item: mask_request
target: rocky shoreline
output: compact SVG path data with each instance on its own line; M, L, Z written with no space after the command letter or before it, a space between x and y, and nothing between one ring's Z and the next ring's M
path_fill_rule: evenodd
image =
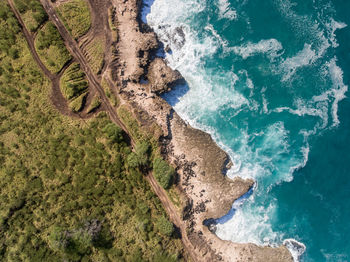
M153 54L159 45L156 35L140 19L141 0L111 0L114 10L114 18L118 33L118 39L114 44L118 54L113 64L107 71L112 77L112 81L117 84L120 103L128 107L145 131L153 133L158 139L164 157L175 166L178 174L177 186L186 200L182 212L182 222L187 230L181 234L186 234L197 256L195 261L293 261L291 255L285 246L276 248L268 247L261 247L251 244L238 244L221 240L204 225L204 220L218 218L228 213L231 208L233 201L245 194L253 185L255 181L242 179L237 177L233 180L229 179L223 174L232 165L227 154L215 144L209 134L193 128L180 118L170 105L158 95L170 90L173 85L183 80L180 74L167 66L162 58L151 59Z

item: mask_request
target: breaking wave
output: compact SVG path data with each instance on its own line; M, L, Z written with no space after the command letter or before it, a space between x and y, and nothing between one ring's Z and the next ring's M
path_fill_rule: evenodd
M303 168L307 163L310 150L309 142L310 136L316 136L325 130L334 128L339 125L338 104L344 98L348 89L343 80L343 71L337 64L337 59L333 50L338 47L335 31L347 27L345 23L335 21L332 17L318 15L317 19L296 13L293 2L279 0L273 1L277 12L290 27L290 34L295 36L295 43L290 43L283 38L279 39L271 33L271 37L249 38L253 26L250 22L252 18L244 19L246 29L240 36L238 32L235 41L217 26L223 18L236 23L242 9L248 5L245 0L236 6L226 0L217 1L218 16L216 22L205 13L212 10L209 2L197 0L155 0L146 19L166 48L165 59L172 68L180 71L189 85L178 87L164 96L179 114L193 126L210 133L218 144L229 154L234 164L227 176L231 177L238 176L255 179L256 187L249 198L233 203L233 217L217 225L217 234L220 238L242 243L250 242L261 245L277 245L284 244L291 252L295 261L299 261L306 248L302 236L292 236L287 232L276 231L273 223L277 220L278 201L269 193L277 186L283 183L292 181L296 170Z

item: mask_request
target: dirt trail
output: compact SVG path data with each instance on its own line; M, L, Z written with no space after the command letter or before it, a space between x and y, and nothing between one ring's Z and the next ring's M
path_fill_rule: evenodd
M107 112L108 112L112 120L124 130L128 135L128 130L120 120L105 94L96 76L91 69L77 42L73 39L60 20L55 11L51 3L47 0L40 0L50 18L55 24L64 40L68 49L75 58L80 64L88 79L91 86L96 89L99 94ZM151 172L146 178L149 182L153 190L158 196L167 212L171 220L181 231L182 241L186 249L193 261L202 261L200 253L193 247L186 234L186 226L180 217L175 207L168 197L164 189L159 186ZM131 137L132 145L134 143ZM108 81L110 85L112 81Z
M38 54L35 49L34 38L36 34L31 35L27 29L21 17L14 4L13 0L7 0L19 23L20 23L23 34L27 42L30 51L34 59L42 71L49 79L52 83L52 89L51 93L50 98L53 104L58 110L61 114L72 117L79 117L79 115L73 113L69 108L67 102L62 93L60 89L59 83L60 79L60 75L56 75L51 73L46 67L41 60ZM61 70L62 73L66 67L69 66L68 62Z
M75 59L80 64L81 68L85 73L91 87L96 90L100 97L103 105L105 109L109 114L111 119L124 130L127 135L128 131L125 125L121 122L114 109L110 103L97 77L93 72L88 62L78 44L71 36L59 18L53 6L50 1L44 0L40 0L51 21L54 23L65 42L67 48ZM134 143L132 139L129 140L134 147Z
M150 184L153 190L157 195L170 218L171 220L175 225L175 226L179 228L181 232L181 238L186 250L189 254L193 261L202 261L199 253L198 255L196 251L193 247L187 236L186 231L186 227L179 215L175 207L168 197L165 190L161 187L155 179L152 173L151 173L146 177Z

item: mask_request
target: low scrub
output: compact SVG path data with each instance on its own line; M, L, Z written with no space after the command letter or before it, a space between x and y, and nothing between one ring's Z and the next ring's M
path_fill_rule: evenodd
M39 0L15 0L15 5L18 10L21 14L24 22L26 26L31 32L35 32L38 28L48 20L48 16L41 4Z
M58 9L58 13L64 24L73 37L77 39L78 38L83 35L88 31L91 26L91 17L89 7L87 1L83 0L73 0L66 3L59 5Z
M153 162L153 172L155 177L160 185L165 189L169 189L173 183L175 172L174 168L170 166L169 165L166 161L160 158L155 158Z
M45 65L51 72L55 73L59 72L64 65L72 58L66 47L62 38L54 24L52 22L48 22L39 32L36 38L35 42L35 46L38 53L41 59Z
M80 66L78 63L74 63L68 67L61 78L60 83L62 92L66 99L69 100L74 99L74 98L78 97L88 89L88 82L86 79L85 73L81 70Z

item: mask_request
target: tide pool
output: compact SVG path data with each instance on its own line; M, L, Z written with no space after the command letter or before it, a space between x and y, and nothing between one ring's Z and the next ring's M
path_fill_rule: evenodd
M303 256L294 250L295 260L310 261L350 261L350 255L350 154L350 103L347 97L350 72L350 18L350 1L332 0L219 0L215 1L195 0L156 0L145 4L144 11L149 13L143 17L158 35L167 51L165 58L171 67L180 71L187 83L164 96L180 115L194 126L210 133L219 145L228 152L234 164L228 175L255 179L257 185L249 197L235 204L229 219L220 219L217 232L219 238L243 243L250 242L262 245L280 245L287 239L294 239L306 246Z

